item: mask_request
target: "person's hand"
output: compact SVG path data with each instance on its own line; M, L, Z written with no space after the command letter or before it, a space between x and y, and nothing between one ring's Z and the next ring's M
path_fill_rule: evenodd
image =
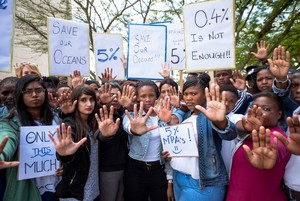
M57 137L58 141L57 142L51 134L48 134L49 138L51 139L54 144L56 151L60 156L66 156L73 155L83 143L85 143L87 139L86 137L82 138L79 142L75 143L73 141L71 135L71 128L69 125L67 129L64 123L62 123L61 126L61 133L58 127L56 129Z
M15 167L19 165L19 162L17 161L12 161L8 162L4 161L0 158L0 170L3 169L14 167ZM1 155L3 151L9 138L8 136L5 136L2 141L0 145L0 153Z
M168 63L167 62L163 65L161 65L162 71L158 73L164 78L170 78L171 70L173 69L170 68Z
M271 73L275 76L277 80L285 80L287 79L288 71L290 67L290 55L289 51L285 51L285 49L284 47L279 45L278 47L274 49L273 55L273 59L268 59L269 64Z
M82 77L80 71L78 70L74 70L73 73L73 75L70 75L71 79L71 82L73 89L80 85L84 84L86 79Z
M172 156L171 158L170 155L168 151L162 151L162 158L167 162L171 161L172 160Z
M250 53L253 54L255 57L263 62L267 60L268 53L268 49L270 45L269 43L266 47L266 41L262 40L261 40L259 44L258 42L256 43L257 47L257 53L253 52Z
M59 167L55 172L55 176L62 176L63 174L63 166Z
M114 122L113 117L114 111L114 107L112 106L110 107L109 116L108 113L107 108L105 104L99 111L100 117L96 113L95 116L96 120L98 124L98 128L102 135L103 136L107 138L112 136L115 135L119 128L120 122L120 118L117 119L116 122Z
M300 124L299 120L298 115L294 115L292 118L290 117L287 118L287 123L289 128L289 132L291 133L289 135L286 139L281 133L277 132L274 132L274 134L285 146L289 152L296 155L300 155Z
M247 118L243 117L242 120L242 125L245 130L249 132L252 132L252 130L256 130L258 131L261 126L262 126L265 119L265 115L263 114L262 109L261 107L257 107L256 105L253 105L253 107L248 109Z
M104 104L108 104L112 102L116 97L115 93L114 95L111 95L111 91L112 89L111 85L109 85L106 83L102 85L100 89L98 89L100 100L101 103Z
M165 122L170 122L171 117L174 107L172 106L171 108L170 103L170 99L167 95L164 99L160 99L159 102L157 109L155 106L153 109L155 113L156 113L160 120L164 121Z
M176 108L180 108L180 93L179 91L177 92L175 87L170 87L170 96L169 94L170 100L170 105Z
M58 106L58 102L56 97L55 96L54 98L52 93L48 92L48 101L51 108L56 109Z
M63 114L71 114L71 113L75 112L77 101L76 99L72 104L70 97L71 92L70 91L66 91L67 92L63 92L61 95L57 100L58 103Z
M118 91L118 97L117 97L119 104L126 108L129 108L134 100L135 92L134 94L134 89L128 85L124 86L123 85L122 95L120 91Z
M98 78L103 82L101 83L104 83L110 81L116 80L114 79L118 76L114 76L113 78L113 69L111 68L106 68L105 70L104 68L104 73L101 73L101 77Z
M227 122L225 115L226 117L225 95L226 94L222 93L222 100L220 97L220 87L217 85L212 84L210 91L206 88L205 87L206 103L206 109L199 105L195 105L196 109L203 113L206 117L214 123L219 129L223 130L226 128Z
M241 73L240 71L236 70L237 71L233 71L232 78L230 78L230 81L232 84L237 90L241 90L241 91L245 89L246 87L246 83L245 79Z
M278 142L276 136L274 139L273 145L271 145L270 140L270 130L263 127L263 126L259 128L259 133L255 130L252 131L252 133L253 149L251 150L247 145L243 145L243 149L245 150L248 160L253 167L260 169L272 169L274 166L276 162L277 156L277 148Z
M173 189L173 183L168 182L167 195L168 201L175 201L175 199Z
M137 111L137 104L134 104L134 115L132 118L131 116L127 110L124 111L129 119L130 123L131 132L136 135L142 135L158 127L157 125L152 126L148 126L147 127L146 122L150 115L153 111L153 107L152 109L151 107L143 118L143 102L140 102L139 114Z

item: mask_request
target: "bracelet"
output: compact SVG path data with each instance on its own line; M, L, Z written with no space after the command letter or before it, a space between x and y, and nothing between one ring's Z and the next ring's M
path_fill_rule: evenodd
M275 81L279 83L284 83L288 82L289 78L288 77L288 75L285 80L277 80L276 76L275 79Z

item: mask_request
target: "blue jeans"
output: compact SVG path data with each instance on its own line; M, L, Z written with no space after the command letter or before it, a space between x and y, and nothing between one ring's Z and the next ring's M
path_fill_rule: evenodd
M200 187L199 180L194 179L189 175L181 173L177 171L174 171L173 180L173 187L175 198L176 201L185 201L189 200L206 201L222 201L224 200L225 192L225 186L223 187L216 186L206 187L200 191Z

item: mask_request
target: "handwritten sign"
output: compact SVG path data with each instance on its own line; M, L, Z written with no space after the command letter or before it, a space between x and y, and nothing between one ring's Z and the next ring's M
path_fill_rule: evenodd
M89 76L89 29L87 24L74 22L55 18L48 18L48 31L49 63L49 75L68 75L72 74L74 69L80 70L82 76Z
M0 42L1 46L0 51L0 71L7 72L11 72L12 50L13 46L14 26L14 18L15 0L0 0L0 26L1 24L0 33Z
M198 156L198 154L197 145L195 140L193 127L192 123L182 123L184 124L173 125L175 126L161 127L159 129L162 143L164 152L165 151L169 151L170 155L170 157L183 156Z
M206 1L188 5L183 8L184 16L185 44L186 46L186 66L188 71L214 70L219 69L227 69L234 68L235 64L235 44L234 27L235 29L234 17L233 0L213 0L211 1Z
M56 131L56 126L26 126L20 128L20 146L19 159L20 163L19 168L18 180L41 177L50 175L54 175L56 170L60 166L59 162L56 158L56 151L53 144L48 135L49 132L57 140Z
M161 65L165 63L166 59L166 33L167 31L166 26L162 25L138 24L129 24L128 46L127 65L127 79L163 79L159 73L161 70Z
M185 56L184 37L184 31L183 24L181 23L174 24L166 23L167 29L168 46L167 53L167 61L169 62L169 66L174 70L181 70L185 69Z
M113 69L113 76L117 76L116 79L123 79L125 78L125 74L124 69L122 58L123 54L122 35L120 34L94 34L94 43L95 55L96 69L97 75L99 75L104 72L104 70L109 67Z

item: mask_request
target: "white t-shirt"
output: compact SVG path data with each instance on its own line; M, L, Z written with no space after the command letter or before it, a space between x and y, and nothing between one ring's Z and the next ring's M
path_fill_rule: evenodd
M148 148L147 152L145 156L144 161L149 162L156 161L160 160L161 156L161 143L160 134L158 128L155 129L150 131L151 133ZM158 116L149 116L149 118L152 122L152 124L153 126L158 125Z
M229 140L222 140L222 146L221 153L225 166L227 173L229 176L230 167L233 155L233 151L235 147L235 140L227 141ZM231 112L227 116L231 122L235 124L243 118L244 116L240 114L235 114Z
M199 179L199 157L173 157L170 163L172 168L175 170L185 174L191 175L191 177L195 179ZM193 124L194 132L194 136L197 144L198 144L197 123L196 123L198 115L193 115L187 119L182 122L185 123L190 122Z
M285 183L290 189L300 192L300 173L299 169L300 165L300 156L292 154L286 166L285 171L284 179ZM289 135L289 129L287 132L287 135ZM300 114L298 117L300 121Z

